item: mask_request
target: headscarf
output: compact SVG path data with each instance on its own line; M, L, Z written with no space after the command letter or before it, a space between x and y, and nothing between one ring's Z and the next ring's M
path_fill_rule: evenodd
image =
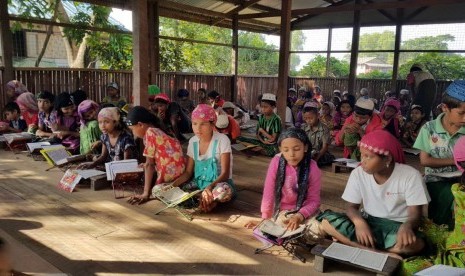
M387 131L383 130L375 130L363 136L359 143L359 147L367 149L375 154L387 156L391 155L395 163L405 163L405 159L403 150L401 145L396 137L395 137Z
M108 107L101 109L98 115L98 118L107 118L118 122L120 119L120 113L118 108L116 107Z
M457 167L461 172L465 172L465 168L459 165L459 162L461 162L465 161L465 136L463 136L457 140L454 146L453 151L453 155L455 163Z
M330 109L330 115L333 117L335 113L335 106L331 101L327 101L322 104L324 104L328 105ZM323 115L323 109L321 109L321 115Z
M217 118L216 112L212 106L205 104L199 104L193 111L191 116L193 121L194 120L199 120L211 122L216 122Z
M79 105L77 109L80 120L81 128L85 128L86 123L84 117L84 113L88 112L89 111L94 110L98 111L99 109L99 105L95 102L91 100L83 100Z
M297 193L297 198L296 207L294 210L287 212L287 214L298 212L302 206L307 196L308 186L308 181L310 173L310 166L312 158L311 154L312 148L311 143L305 131L299 128L293 128L289 128L282 132L278 139L277 145L280 146L283 140L287 138L294 138L300 140L304 145L309 146L304 156L303 160L300 161L298 170ZM278 169L276 176L275 189L275 193L273 217L276 219L279 214L280 210L282 191L286 176L285 174L287 162L283 155L281 155L279 160Z
M37 113L39 111L37 102L35 96L30 92L25 92L21 94L20 94L16 100L17 104L21 107L25 108L28 112Z
M9 88L14 90L16 95L17 96L25 92L28 92L28 90L25 85L17 80L11 80L5 85Z
M390 99L386 100L383 106L382 112L384 112L385 108L388 106L394 107L397 111L398 114L400 114L400 107L401 107L400 103L397 99L393 98L388 98Z
M465 101L465 80L456 80L450 84L447 88L446 91L447 95L463 102Z

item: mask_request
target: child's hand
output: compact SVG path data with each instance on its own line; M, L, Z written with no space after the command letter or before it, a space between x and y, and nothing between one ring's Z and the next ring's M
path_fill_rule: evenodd
M400 247L401 248L414 244L416 241L416 236L409 224L403 223L399 228L398 232L397 233L397 241L396 245Z
M100 141L94 141L96 142L92 143L91 148L91 150L94 150L100 146L102 142Z
M302 214L298 213L297 213L293 215L289 218L282 221L287 225L287 229L291 231L292 231L298 228L301 223L303 222L304 218Z
M357 241L364 246L368 247L375 248L375 240L368 225L365 221L364 221L356 224L355 223Z
M244 227L248 229L252 229L256 227L260 222L255 220L251 220L247 222L244 226Z
M85 162L77 166L77 169L90 169L95 167L93 162Z

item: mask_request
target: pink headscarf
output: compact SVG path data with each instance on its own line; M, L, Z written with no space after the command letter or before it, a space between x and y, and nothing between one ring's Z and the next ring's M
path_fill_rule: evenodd
M93 110L98 111L99 109L99 105L95 102L91 100L85 100L81 102L78 107L78 113L80 120L81 128L84 128L86 123L83 117L86 112Z
M402 147L397 138L393 136L388 132L384 130L375 130L363 136L360 142L359 141L359 146L369 150L370 151L377 154L386 156L391 155L396 163L405 163L405 158L404 153Z
M383 106L383 108L382 112L384 112L384 110L387 106L391 106L397 109L398 114L400 114L400 109L401 105L399 101L397 99L393 98L388 98L390 99L387 99Z
M217 116L215 111L213 107L209 105L205 104L199 104L193 111L191 116L193 121L194 120L199 120L211 122L216 122Z
M25 85L17 80L11 80L5 85L9 88L15 91L16 96L17 96L25 92L29 92L28 91Z
M461 162L465 161L465 136L463 136L457 140L454 146L453 151L453 155L455 163L457 167L461 172L465 172L465 168L459 165L459 162Z
M38 104L36 100L34 95L30 92L26 92L21 94L20 94L16 100L16 102L20 107L21 108L22 107L28 111L29 112L34 113L38 113L39 109L38 108Z

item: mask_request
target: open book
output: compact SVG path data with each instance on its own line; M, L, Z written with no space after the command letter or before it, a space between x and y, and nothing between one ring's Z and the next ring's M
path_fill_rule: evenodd
M360 266L380 271L382 271L386 262L388 258L387 254L380 253L372 251L345 245L337 242L333 242L322 254L323 256L352 263Z
M143 172L143 168L140 168L136 159L128 159L126 160L114 161L106 163L105 162L105 167L107 178L107 180L112 181L116 180L115 179L117 174L130 174ZM120 179L124 178L123 176L119 176Z
M56 166L60 165L57 163L61 163L61 160L65 159L70 156L70 154L63 145L62 147L57 147L45 148L41 150L40 151L40 152L45 158L48 163L52 166Z
M262 233L270 235L276 238L280 238L282 239L296 235L301 234L302 234L306 227L304 224L300 225L297 229L290 231L286 228L275 222L271 220L263 220L258 226L258 228Z
M334 162L344 163L347 167L354 168L358 167L360 163L359 161L353 159L343 158L338 158L333 161Z
M421 150L413 148L403 148L403 150L406 154L407 153L415 155L419 155L421 151Z
M33 138L34 136L30 133L26 132L23 132L19 133L11 133L3 134L3 136L9 148L13 150L15 149L18 150L25 150L26 148L26 143L30 142Z
M29 152L30 153L36 153L40 154L40 150L43 149L44 146L49 146L51 145L50 142L45 141L43 142L39 142L27 143L26 145Z
M416 276L429 276L433 275L456 276L465 276L465 268L454 267L446 265L442 265L441 264L437 265L434 265L430 267L420 271L414 274Z
M68 192L72 192L77 184L78 184L82 177L79 173L75 170L68 169L65 173L61 179L58 184L58 188L64 190Z
M160 185L156 185L158 189L154 189L153 194L156 197L166 204L170 206L175 206L194 196L200 192L202 191L200 190L196 190L192 192L186 192L182 190L182 189L178 187L174 187L170 185L166 186Z

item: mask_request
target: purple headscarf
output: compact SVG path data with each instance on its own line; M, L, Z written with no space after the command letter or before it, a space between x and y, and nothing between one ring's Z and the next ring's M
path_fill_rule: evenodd
M99 109L99 105L95 102L91 100L85 100L81 102L78 107L78 113L80 120L81 128L84 128L86 123L84 117L84 113L89 112L87 111L95 110L97 113Z

